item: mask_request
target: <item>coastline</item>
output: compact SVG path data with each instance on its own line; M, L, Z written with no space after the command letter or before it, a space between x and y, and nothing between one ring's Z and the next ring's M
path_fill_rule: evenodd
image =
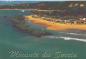
M66 24L58 23L48 21L41 18L35 18L30 15L31 16L25 16L26 21L31 21L31 22L39 25L44 26L48 29L51 30L61 31L66 30L85 30L86 32L86 25L84 24L68 24L70 23Z

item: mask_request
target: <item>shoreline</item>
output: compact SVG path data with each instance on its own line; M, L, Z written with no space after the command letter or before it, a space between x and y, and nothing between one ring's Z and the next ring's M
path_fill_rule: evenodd
M36 10L34 9L0 9L1 10Z
M57 23L45 20L41 18L35 18L31 16L26 16L24 17L28 20L25 21L31 21L31 22L39 25L44 26L48 29L51 30L61 31L66 30L85 30L86 32L86 25L84 24L67 24Z

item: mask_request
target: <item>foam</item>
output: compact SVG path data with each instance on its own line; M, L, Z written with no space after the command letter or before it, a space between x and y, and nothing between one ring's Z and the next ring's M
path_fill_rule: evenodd
M86 42L86 39L81 38L83 39L80 38L76 38L63 36L45 36L41 38L45 38L54 39L59 39L70 40L74 40L79 41Z
M86 36L86 34L74 33L63 32L59 32L61 33L73 35L79 35Z
M61 38L65 40L75 40L79 41L86 42L86 39L81 39L77 38L67 37L59 37L57 38Z

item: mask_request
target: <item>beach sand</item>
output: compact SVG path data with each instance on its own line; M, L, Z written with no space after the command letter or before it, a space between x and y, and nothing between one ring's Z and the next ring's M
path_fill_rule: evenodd
M86 32L86 24L68 24L70 23L66 24L58 23L45 20L41 18L35 18L31 16L25 16L26 19L24 20L28 21L28 20L32 22L33 23L38 24L42 26L45 26L47 29L52 30L62 31L65 30L73 30L71 29L75 30L73 29L78 30L85 30Z

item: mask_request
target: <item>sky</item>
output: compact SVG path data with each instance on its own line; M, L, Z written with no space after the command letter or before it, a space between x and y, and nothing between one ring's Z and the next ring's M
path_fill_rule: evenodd
M0 0L1 1L11 1L9 2L14 1L86 1L86 0Z

